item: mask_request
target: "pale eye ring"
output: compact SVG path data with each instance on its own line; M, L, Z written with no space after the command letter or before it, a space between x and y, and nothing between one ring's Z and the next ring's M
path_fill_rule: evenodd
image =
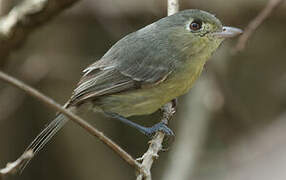
M202 22L199 20L195 20L191 22L189 26L189 27L192 31L196 31L201 29L202 27Z

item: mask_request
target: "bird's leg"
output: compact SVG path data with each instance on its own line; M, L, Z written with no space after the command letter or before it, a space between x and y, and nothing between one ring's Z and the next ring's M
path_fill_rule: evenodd
M169 128L168 128L166 124L162 122L160 122L156 124L151 127L145 127L133 122L122 116L115 113L105 112L105 114L109 116L119 120L124 123L138 130L145 135L149 136L147 137L152 137L156 132L160 131L164 132L167 136L174 136L174 135L173 131Z

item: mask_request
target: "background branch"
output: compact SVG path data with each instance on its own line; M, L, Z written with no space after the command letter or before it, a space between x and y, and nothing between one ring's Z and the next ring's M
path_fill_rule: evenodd
M21 44L28 34L40 24L45 23L51 18L55 16L74 3L79 0L25 0L20 4L12 9L8 14L0 19L0 58L2 62L12 49ZM0 64L2 63L0 60Z
M261 24L265 21L267 17L269 17L274 10L281 4L285 1L283 0L269 0L268 3L262 11L248 24L243 33L239 38L238 42L235 49L237 51L242 51L245 47L247 42L250 37Z

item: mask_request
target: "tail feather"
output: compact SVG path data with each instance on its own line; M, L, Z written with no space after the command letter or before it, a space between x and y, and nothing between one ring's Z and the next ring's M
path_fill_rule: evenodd
M25 152L29 150L32 150L35 156L40 150L41 150L56 133L63 127L68 120L63 114L58 114L56 118L43 130L41 132L32 142L26 149ZM22 164L20 168L20 172L22 172L26 166L27 166L30 161L31 160L28 160Z

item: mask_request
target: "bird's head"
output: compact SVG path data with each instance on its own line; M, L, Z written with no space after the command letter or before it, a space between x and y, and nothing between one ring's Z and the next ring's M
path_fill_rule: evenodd
M242 33L242 30L238 28L225 26L222 25L221 21L212 14L201 10L192 9L190 10L185 10L164 18L156 23L157 27L159 27L160 31L166 31L168 35L169 42L179 49L183 50L185 52L192 53L189 55L193 55L195 53L202 53L211 54L221 43L224 39L234 37ZM166 33L163 34L166 36Z

